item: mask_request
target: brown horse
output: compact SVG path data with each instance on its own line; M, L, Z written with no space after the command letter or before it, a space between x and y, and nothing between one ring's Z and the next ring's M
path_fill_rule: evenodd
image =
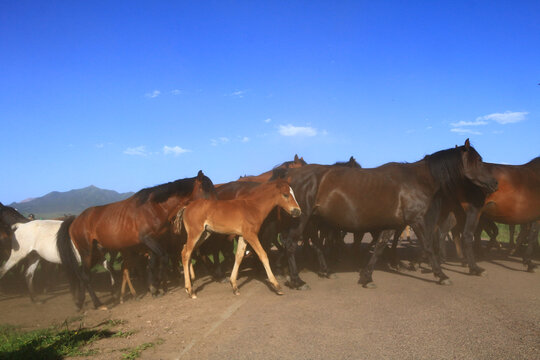
M525 164L521 165L508 165L485 163L486 168L499 183L498 190L489 195L484 202L482 207L473 209L474 216L479 216L481 214L496 222L514 225L518 224L533 223L540 220L540 156ZM534 238L528 245L528 249L523 259L528 271L533 272L536 267L532 262L531 258L532 252L537 243Z
M241 198L230 200L196 200L183 209L177 217L177 232L180 232L182 222L187 234L187 241L182 251L182 261L184 269L185 287L188 294L191 298L196 298L191 283L189 265L191 261L191 255L198 242L202 242L201 238L208 232L236 235L241 237L238 244L235 263L230 279L234 294L239 294L236 282L238 269L243 257L245 249L245 241L250 244L263 264L270 282L277 294L282 294L280 286L273 274L269 264L267 255L259 242L258 233L263 222L273 208L279 206L294 217L298 217L301 212L292 189L286 181L280 179L254 187L252 191Z
M179 210L195 199L204 198L215 198L215 190L211 180L200 171L196 177L183 179L150 188L143 189L127 199L106 205L88 208L75 219L69 219L64 222L58 233L58 245L63 264L68 264L72 272L77 278L72 277L72 288L75 292L78 280L81 288L78 294L77 305L80 309L84 303L85 289L89 289L95 308L103 306L92 289L89 279L89 270L102 255L101 250L120 250L128 248L139 248L141 252L150 251L149 278L153 277L153 271L158 265L161 271L157 278L162 279L162 273L168 262L168 257L164 249L164 236L168 233L172 220ZM82 263L82 271L80 271L75 260L69 239L72 240L80 254ZM150 289L154 296L157 291L156 282L152 281Z
M298 168L303 166L307 164L301 156L300 159L296 153L293 161L287 161L280 165L275 167L271 170L256 176L245 176L241 177L236 181L249 182L254 182L263 183L268 181L272 176L274 169L289 169Z

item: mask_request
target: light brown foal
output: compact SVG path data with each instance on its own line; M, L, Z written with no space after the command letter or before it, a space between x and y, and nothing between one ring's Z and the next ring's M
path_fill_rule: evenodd
M234 294L239 294L236 281L239 266L242 260L245 250L245 241L250 244L263 264L269 280L277 294L282 295L281 288L271 270L267 255L259 242L258 233L263 222L273 208L277 206L281 207L295 218L302 212L295 198L293 190L285 180L280 179L262 184L243 197L231 200L211 200L201 199L193 202L179 212L178 218L182 217L182 222L178 221L179 226L183 222L187 235L187 241L182 251L182 261L184 270L185 284L186 291L191 298L196 298L192 288L189 266L191 262L191 255L198 242L205 240L205 231L240 236L237 249L235 263L230 279Z

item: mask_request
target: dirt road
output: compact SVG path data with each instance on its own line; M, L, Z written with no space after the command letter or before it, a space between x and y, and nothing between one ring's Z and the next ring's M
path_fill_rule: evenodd
M488 260L480 263L488 272L487 277L472 277L457 263L445 264L444 269L454 283L450 286L437 286L431 273L423 272L375 270L376 289L365 289L357 284L358 274L350 269L337 272L334 279L320 279L312 272L304 272L300 275L311 285L311 291L285 290L285 296L274 295L260 278L254 278L252 272L244 272L240 279L241 295L234 297L229 285L211 282L209 277L200 278L194 283L199 299L189 299L183 290L177 287L161 298L153 299L147 296L139 300L130 300L107 311L87 310L79 321L85 326L95 326L108 320L118 320L115 329L133 333L126 338L107 338L90 345L100 353L91 359L120 359L124 350L149 342L154 345L141 353L142 359L530 359L540 359L540 274L525 273L519 258L509 258L492 250ZM67 289L63 286L56 289L52 294L39 296L47 302L40 305L31 304L27 296L3 291L0 295L0 324L15 324L30 328L47 326L81 314L76 311ZM99 292L102 299L110 298L107 292Z

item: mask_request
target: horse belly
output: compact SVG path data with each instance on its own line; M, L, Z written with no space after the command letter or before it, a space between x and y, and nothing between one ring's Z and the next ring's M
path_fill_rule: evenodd
M316 214L320 216L332 225L344 230L353 232L360 231L367 231L377 229L386 229L395 227L401 223L398 196L388 191L384 196L376 195L381 193L367 191L359 194L359 192L348 194L341 192L331 192L325 202L318 204Z

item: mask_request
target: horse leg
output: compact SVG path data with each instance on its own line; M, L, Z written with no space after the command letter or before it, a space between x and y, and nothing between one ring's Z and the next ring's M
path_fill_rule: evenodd
M515 225L511 224L510 226L509 224L509 248L513 248L515 244L514 243L515 229Z
M528 242L527 250L523 258L523 262L527 267L527 272L536 272L537 266L532 261L532 256L535 248L536 248L538 240L538 236L540 228L540 223L535 221L532 225L529 231Z
M39 255L34 252L33 252L29 255L28 259L27 268L25 274L25 276L30 297L32 302L35 302L34 290L33 285L33 279L35 271L40 262L40 258Z
M423 249L430 261L434 276L438 279L438 283L442 285L450 285L451 283L449 277L443 272L437 259L437 257L433 249L433 245L436 235L435 230L431 227L420 224L416 224L412 226L412 227L420 242L422 243Z
M29 254L28 253L27 251L20 251L23 249L18 249L20 250L12 250L10 256L6 262L0 268L0 278L2 278L10 269L16 265Z
M372 243L375 242L375 247L374 252L370 259L368 263L360 272L360 278L358 282L360 284L365 288L375 288L372 277L373 270L378 258L384 250L389 240L392 235L393 230L388 230L381 232L382 231L372 232L373 239Z
M290 229L286 235L282 237L283 246L286 250L287 258L289 267L289 271L290 279L286 284L292 288L300 290L306 290L310 288L299 276L299 274L295 256L298 245L298 241L308 220L308 216L302 216L301 214L301 219L298 224L294 229Z
M238 296L240 293L237 286L237 279L239 267L241 263L245 253L246 247L246 243L243 237L239 236L237 244L237 248L235 256L235 262L231 273L230 280L231 285L233 289L233 293Z
M469 273L473 275L485 275L485 270L477 265L475 260L473 248L473 240L474 232L478 224L480 212L477 208L471 206L467 211L465 224L463 234L463 242L465 246L465 254L466 258L469 268Z
M162 284L164 292L168 291L167 290L166 277L165 271L168 264L168 257L166 253L157 241L156 241L151 237L147 235L142 237L141 242L145 244L151 251L150 256L150 263L149 270L148 274L150 279L150 291L154 297L159 295L159 285ZM154 273L156 270L157 267L157 281L155 278Z
M318 277L324 277L329 278L329 272L328 267L323 250L323 246L321 237L319 237L315 227L309 227L311 228L309 232L311 234L310 238L311 238L313 248L317 256L319 266ZM328 231L327 234L327 240L334 236L334 231ZM334 246L333 241L330 241L330 246Z
M390 262L391 266L395 268L397 270L399 270L400 265L400 261L397 254L397 246L401 237L402 234L406 227L407 226L403 226L403 227L396 229L395 233L394 234L393 240L390 252Z
M190 274L191 275L193 271L193 266L191 263L191 255L196 244L203 234L205 230L194 231L188 230L186 225L186 230L188 234L187 240L182 250L182 260L184 275L185 289L189 297L193 299L197 298L193 291L192 286ZM193 232L196 235L192 235Z
M267 274L269 280L273 287L275 291L278 295L283 295L281 287L273 274L269 264L268 257L266 253L262 247L258 238L257 234L253 233L254 234L244 234L244 239L250 244L253 249L257 254L260 260L263 264Z

